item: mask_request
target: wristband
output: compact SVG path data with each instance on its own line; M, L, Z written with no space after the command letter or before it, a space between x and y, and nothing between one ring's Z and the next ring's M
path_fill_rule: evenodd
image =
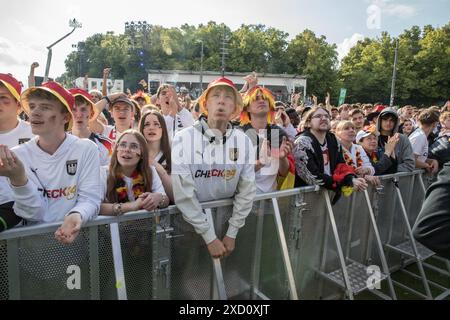
M103 96L102 99L106 100L108 104L111 104L111 100L107 97L109 96Z

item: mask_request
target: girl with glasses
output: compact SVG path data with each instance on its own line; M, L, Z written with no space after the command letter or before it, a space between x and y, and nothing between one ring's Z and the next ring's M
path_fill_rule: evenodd
M125 131L120 137L115 146L112 155L108 173L104 179L104 185L106 185L105 199L100 208L100 214L105 215L121 215L127 212L141 210L152 211L161 208L166 208L169 204L169 199L165 193L164 189L155 168L149 165L147 144L145 138L136 130L131 129Z

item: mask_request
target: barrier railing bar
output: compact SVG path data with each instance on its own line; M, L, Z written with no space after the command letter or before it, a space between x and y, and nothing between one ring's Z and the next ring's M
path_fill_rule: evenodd
M127 300L126 284L125 280L123 263L121 245L120 239L119 228L117 223L112 223L110 226L111 242L113 253L113 258L115 274L116 283L115 284L117 291L118 300Z
M320 271L325 273L326 260L327 256L328 240L329 228L330 224L329 219L325 218L325 229L323 237L322 253L321 256L319 270ZM318 291L320 299L321 298L323 297L323 288L325 279L321 276L319 279L319 286Z
M213 291L217 291L218 297L218 299L223 300L227 300L227 298L224 281L222 268L220 259L218 258L213 258L211 257L213 265L213 271L214 276L213 287ZM205 209L205 211L207 219L214 230L214 223L211 210L209 209Z
M351 284L349 278L347 267L338 233L336 224L328 191L324 190L323 193L326 202L328 215L329 217L335 241L343 275L345 285L348 297L350 300L354 300Z
M99 276L100 272L99 263L99 256L98 233L98 226L90 226L89 229L89 257L90 271L89 269L90 277L90 287L91 289L90 296L92 300L100 300L100 283Z
M419 271L422 277L422 281L427 295L429 299L433 298L430 290L424 270L421 262L419 256L415 241L413 237L411 226L410 227L408 216L405 208L400 189L398 185L398 179L394 177L394 183L396 191L400 205L403 218L404 222L406 226L412 248L418 264Z
M265 200L260 201L256 219L257 221L255 241L255 248L253 261L252 274L252 281L251 296L253 296L259 292L260 274L261 255L262 249L263 230L264 216Z
M273 198L272 201L274 212L274 216L278 238L282 252L282 254L285 270L287 275L290 292L290 296L292 300L298 300L298 296L291 263L287 246L286 240L279 209L278 203L276 198Z
M346 260L350 258L350 253L352 242L352 236L354 220L355 208L355 200L356 194L350 198L350 201L347 207L346 213L348 214L348 221L347 225L348 229L346 243L346 247L345 258Z
M8 265L7 263L8 273L8 280L9 300L17 300L21 299L21 292L19 261L19 243L20 239L10 239L6 241L7 249L7 259Z
M369 194L365 189L364 194L369 212L369 216L372 226L372 230L374 233L379 253L383 271L386 274L390 293L393 300L397 300L396 294L394 289L387 262L383 248L381 239L373 211L371 204Z
M420 281L421 277L413 272L409 271L405 269L402 269L399 271L410 276ZM443 291L449 289L433 281L429 280L427 280L429 284L430 285Z
M397 286L405 290L410 292L411 293L424 299L428 299L428 296L407 286L395 280L393 280L393 283Z

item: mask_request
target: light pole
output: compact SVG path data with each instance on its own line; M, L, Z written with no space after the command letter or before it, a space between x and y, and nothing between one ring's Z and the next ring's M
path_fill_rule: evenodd
M201 53L200 70L200 94L203 93L203 68L204 50L204 45L203 40L197 40L197 42L201 43Z
M395 92L396 73L397 69L398 50L398 46L399 42L397 38L396 43L395 53L394 62L393 72L391 88L390 105L388 106L393 107Z
M74 17L74 19L69 21L69 26L73 28L72 31L67 34L58 40L47 47L48 51L48 55L47 60L45 74L44 78L44 82L48 81L48 78L51 61L52 55L52 47L70 35L76 30L74 29L81 28L83 24L79 23Z

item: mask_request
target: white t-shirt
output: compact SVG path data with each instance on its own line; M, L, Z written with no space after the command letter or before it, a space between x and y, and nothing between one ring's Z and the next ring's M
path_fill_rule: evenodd
M12 149L23 163L28 179L26 185L19 187L12 187L15 202L14 210L17 215L34 222L51 222L62 221L67 213L73 211L78 212L82 215L83 224L97 216L101 200L101 187L99 170L100 168L98 150L97 146L91 141L87 139L82 139L66 133L66 138L54 154L48 154L37 145L37 137L26 143Z
M169 137L169 138L171 142L173 138L177 132L184 128L192 126L194 122L194 120L191 113L185 108L184 108L179 112L178 112L174 119L171 115L168 115L164 116Z
M0 132L0 144L6 145L10 149L16 146L24 143L28 141L34 137L32 133L30 124L18 118L19 123L15 128L9 131L4 133ZM12 191L9 185L6 177L0 175L0 205L14 200Z
M428 157L428 142L427 137L421 128L418 128L411 133L409 137L408 137L411 143L413 150L414 155L418 156L417 160L422 161L420 162L425 162Z
M105 138L106 137L113 142L114 142L119 139L120 135L121 137L122 132L119 132L115 126L108 125L104 125L104 129L102 134ZM132 129L132 127L129 128Z
M329 152L328 148L326 140L324 145L320 145L321 147L324 163L324 173L327 175L331 176L330 159Z
M267 164L259 170L255 172L256 192L258 194L272 192L276 190L277 185L276 180L278 172L279 166L279 162L272 158L272 160ZM261 140L266 139L266 135L267 131L263 130L260 134L259 132L258 135Z

